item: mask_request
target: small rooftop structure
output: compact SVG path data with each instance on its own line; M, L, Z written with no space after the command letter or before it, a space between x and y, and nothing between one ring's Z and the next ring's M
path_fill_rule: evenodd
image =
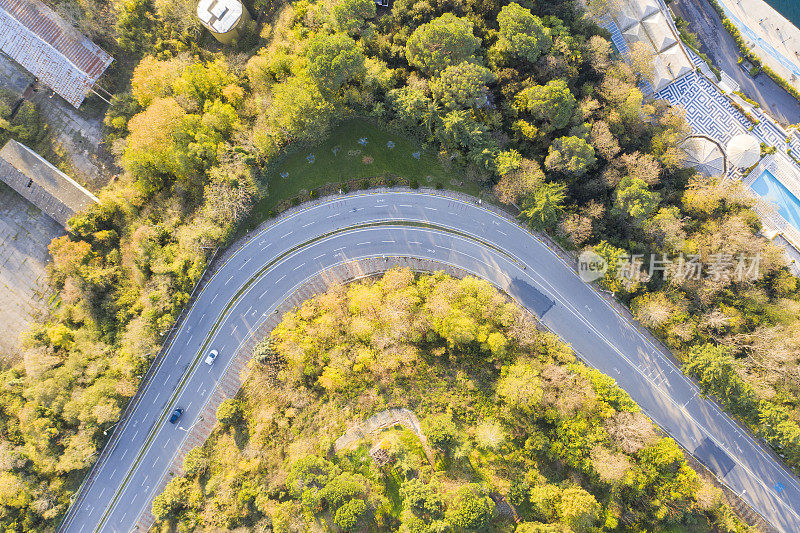
M221 43L228 44L241 37L246 26L251 20L248 11L239 0L200 0L197 6L197 15L201 22Z
M680 43L675 30L669 20L669 15L662 10L660 3L656 0L610 0L610 14L613 22L620 31L628 47L633 48L634 43L641 42L654 56L654 74L650 84L655 91L659 91L677 79L694 70L692 62Z
M761 149L759 140L751 135L747 134L740 134L731 138L727 145L726 149L728 160L732 166L740 168L748 168L757 163L761 157Z
M76 30L44 4L36 0L0 0L0 50L23 67L77 109L89 91L113 60L111 56Z
M659 52L661 52L674 45L677 41L670 28L663 14L658 12L643 20L642 24L645 28L650 39L655 49Z
M22 196L67 229L67 221L75 214L99 202L97 197L30 149L11 139L0 151L0 179Z
M719 176L724 175L726 168L725 156L722 149L717 143L706 137L696 136L687 138L678 146L684 156L684 164L691 166L707 176Z

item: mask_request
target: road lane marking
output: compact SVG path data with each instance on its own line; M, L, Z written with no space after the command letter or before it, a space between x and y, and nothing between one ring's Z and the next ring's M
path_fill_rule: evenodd
M326 256L326 254L322 254L317 256L312 260L316 260L315 261L321 258Z
M276 280L276 283L281 281L282 280L287 276L285 275L282 276Z
M234 276L232 274L225 283L224 285L227 286L228 283L232 280L233 280Z
M536 241L541 245L546 247L548 246L544 243L543 243L537 239L533 236ZM630 327L630 324L626 321L628 320L624 320L624 323ZM649 344L650 344L649 340L645 338L644 337L644 341ZM760 452L762 451L759 447L754 448ZM563 259L561 259L559 258L562 263L563 263ZM670 372L674 371L671 368ZM340 249L341 250L345 249L344 248L344 247ZM737 433L738 435L738 431L737 429ZM550 250L551 252L553 251L551 250ZM280 278L283 279L283 278L284 277ZM294 216L293 214L292 216ZM204 314L203 316L205 316ZM700 427L702 427L701 425ZM723 414L724 416L724 413Z
M293 271L299 270L298 269L303 267L305 264L306 263L301 263L303 264L297 265L297 266L293 268Z

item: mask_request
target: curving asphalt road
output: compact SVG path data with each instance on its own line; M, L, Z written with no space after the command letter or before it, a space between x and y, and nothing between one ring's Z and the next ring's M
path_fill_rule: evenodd
M251 237L212 277L188 313L165 357L147 384L135 409L117 430L117 435L60 527L60 531L130 531L148 507L161 480L235 354L255 328L288 296L316 273L351 260L390 255L416 257L451 264L492 282L540 317L541 322L570 344L585 362L614 378L652 419L703 462L780 531L800 532L800 483L756 441L711 402L699 396L697 387L659 349L648 341L593 288L580 280L573 269L538 239L512 221L473 203L434 193L393 191L355 194L329 199L278 221ZM211 347L220 350L217 362L210 368L200 360ZM165 420L176 405L185 408L181 421L173 426Z

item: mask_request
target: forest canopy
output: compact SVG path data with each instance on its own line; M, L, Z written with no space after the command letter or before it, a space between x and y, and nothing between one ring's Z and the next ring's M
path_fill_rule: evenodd
M223 402L217 414L220 423L204 445L190 450L183 463L184 475L173 478L152 506L161 530L222 529L244 528L279 532L342 531L466 532L471 531L673 531L747 531L724 503L720 490L691 470L675 442L663 436L612 379L577 362L571 350L550 333L540 332L533 318L484 281L475 278L455 279L442 273L415 275L408 269L394 269L377 279L335 286L285 315L278 326L257 346L252 372L236 399ZM400 422L336 448L343 431L380 412L397 407L412 410L421 421L421 433Z
M50 243L53 310L25 334L23 360L3 370L0 382L0 487L0 525L9 532L48 529L57 523L181 311L216 250L229 246L249 216L259 221L274 213L253 212L258 201L270 197L275 163L288 149L316 144L340 121L358 117L417 141L435 153L452 179L469 181L520 214L520 222L547 233L569 252L591 248L612 266L601 283L672 349L707 393L719 397L723 405L781 453L792 468L800 467L800 312L800 291L781 251L760 235L761 226L741 183L701 176L680 166L678 143L690 131L679 110L643 96L640 86L647 65L629 65L616 55L606 34L576 1L499 2L494 0L394 1L390 11L365 0L271 2L260 0L248 4L266 22L232 47L220 47L200 29L189 0L65 0L63 8L85 32L131 63L119 63L120 86L105 117L106 140L120 172L100 194L100 204L70 220L70 233ZM380 357L366 347L361 354L333 353L323 369L309 353L307 366L286 368L331 393L351 387L352 373L375 372L418 355L414 350ZM645 274L664 253L672 258L691 255L704 264L727 263L738 257L760 258L753 276L676 277L666 268L631 280L617 276L624 260L639 256ZM467 333L503 365L503 334L488 322ZM9 110L0 108L4 128L16 135L39 139L35 109L23 108L24 125L7 119ZM470 490L454 499L477 512L463 514L464 522L480 521L483 492ZM339 520L345 525L377 509L372 501L344 506ZM662 518L646 505L638 508L632 522ZM317 195L297 181L295 202ZM455 418L455 429L468 432L480 422ZM600 521L613 502L598 494ZM585 452L570 467L587 472ZM508 369L510 375L524 377L537 369ZM456 323L435 326L445 339ZM394 176L377 176L371 183L396 183ZM474 432L494 434L489 422ZM538 405L535 396L519 403ZM621 509L610 513L622 521Z

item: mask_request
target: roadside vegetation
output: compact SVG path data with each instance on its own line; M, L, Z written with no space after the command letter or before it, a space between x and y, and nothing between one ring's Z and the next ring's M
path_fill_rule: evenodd
M638 83L652 74L650 58L635 49L630 66L616 59L604 31L571 2L548 0L503 4L493 0L395 1L391 12L377 9L371 0L259 2L249 6L269 16L260 34L223 50L198 28L191 2L154 0L78 1L70 13L113 47L114 54L135 62L128 90L118 92L106 116L107 141L123 172L100 193L101 205L72 219L70 235L52 241L51 283L58 294L51 313L26 335L24 360L0 374L0 525L9 532L48 529L57 523L162 342L217 247L228 244L244 220L267 216L273 207L322 182L301 170L311 145L326 168L335 166L322 156L332 130L359 117L420 148L423 169L414 170L406 156L384 160L380 173L409 181L439 176L494 194L500 201L519 206L522 221L550 234L570 250L592 247L612 265L604 283L671 347L707 390L779 450L793 467L800 465L798 280L787 273L781 253L759 236L759 222L738 185L700 177L681 167L677 143L689 132L681 114L663 103L644 100ZM615 279L618 260L628 254L697 254L705 265L720 257L761 254L758 274L742 281L722 276L686 280L666 279L663 271L636 281ZM473 422L455 415L463 432Z
M219 425L204 446L191 450L184 461L184 474L174 478L152 504L161 531L244 529L275 532L344 531L462 532L475 531L534 532L643 531L748 531L722 502L720 490L702 480L685 462L681 449L670 439L662 436L614 380L577 362L571 350L551 334L539 332L533 319L486 282L473 278L457 280L440 273L415 277L408 269L395 269L380 279L334 287L285 315L271 336L259 344L250 376L236 398L219 406ZM411 408L421 420L424 439L400 425L380 430L336 452L334 442L345 430L379 412L394 407Z

